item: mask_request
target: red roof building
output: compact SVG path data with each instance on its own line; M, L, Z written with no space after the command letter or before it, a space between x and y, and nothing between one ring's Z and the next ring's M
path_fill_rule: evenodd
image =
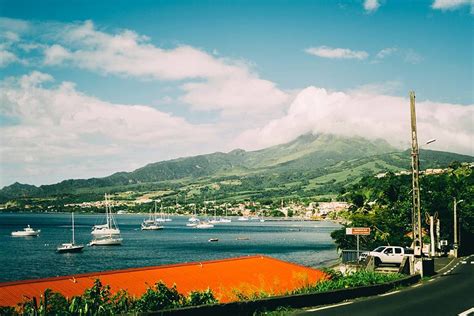
M118 270L22 281L0 283L0 306L14 306L26 299L38 298L48 288L69 298L83 294L86 289L91 287L95 279L100 279L102 284L111 286L111 292L114 293L121 289L128 291L132 296L139 297L150 287L160 280L170 286L176 284L178 291L183 294L187 294L193 290L205 290L209 287L220 302L228 302L237 300L237 293L248 295L261 292L276 294L282 294L309 284L313 284L326 277L322 271L264 256L249 256L220 260L208 261Z

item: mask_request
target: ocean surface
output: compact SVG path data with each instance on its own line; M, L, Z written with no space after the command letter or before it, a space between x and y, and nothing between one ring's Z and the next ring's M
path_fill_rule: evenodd
M26 213L16 214L0 213L0 282L118 269L208 260L259 254L266 255L308 266L321 266L337 258L336 247L330 236L331 232L340 226L332 222L258 221L239 222L235 216L230 223L216 224L214 228L201 230L185 226L189 217L180 216L172 217L173 221L164 223L165 229L157 231L140 231L140 224L147 215L115 215L123 240L122 246L97 247L85 247L82 253L60 254L55 252L57 246L71 240L71 214L36 214ZM92 238L90 233L93 225L105 222L104 214L75 214L76 243L88 244ZM10 232L24 229L28 224L35 229L41 229L40 237L12 237ZM207 242L211 238L218 238L219 242ZM248 238L248 240L237 240L237 238Z

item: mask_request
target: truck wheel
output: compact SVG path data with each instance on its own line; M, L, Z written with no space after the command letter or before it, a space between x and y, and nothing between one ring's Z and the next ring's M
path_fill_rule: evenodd
M378 267L381 263L381 262L380 258L376 258L378 257L374 258L374 263L375 267Z

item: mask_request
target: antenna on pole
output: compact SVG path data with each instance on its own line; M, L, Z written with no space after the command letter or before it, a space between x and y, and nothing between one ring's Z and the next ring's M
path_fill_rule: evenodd
M415 101L415 91L409 91L410 102L411 124L411 137L412 149L411 153L412 161L412 200L413 204L412 221L412 225L414 248L414 254L421 262L422 250L422 238L421 215L420 195L419 174L419 152L417 136L416 116ZM423 276L422 263L419 267L420 274Z

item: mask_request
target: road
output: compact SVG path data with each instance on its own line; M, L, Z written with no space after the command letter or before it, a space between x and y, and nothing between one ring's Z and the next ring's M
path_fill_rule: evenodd
M461 316L470 315L474 315L474 255L457 261L443 273L423 283L416 284L408 288L383 294L378 296L350 301L330 306L316 307L297 312L296 315L349 315L354 316L361 315L366 316L377 315L394 315L398 316L413 315L421 316L422 315L456 315L466 312Z

